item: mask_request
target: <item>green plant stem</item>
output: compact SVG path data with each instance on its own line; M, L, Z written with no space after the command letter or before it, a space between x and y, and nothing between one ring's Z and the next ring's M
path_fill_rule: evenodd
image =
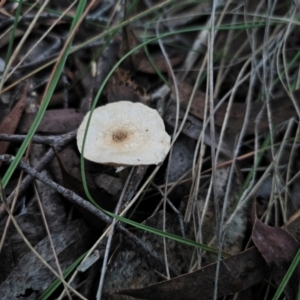
M284 277L275 294L272 300L278 300L285 288L293 273L298 266L300 262L300 249L299 249L287 272ZM298 277L298 279L300 283L300 279ZM299 288L299 283L298 286ZM299 299L298 297L297 299Z

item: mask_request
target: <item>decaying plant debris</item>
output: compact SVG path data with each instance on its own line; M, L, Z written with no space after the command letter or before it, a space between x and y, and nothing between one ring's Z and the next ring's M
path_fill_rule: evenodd
M271 299L285 296L289 299L296 299L299 287L300 202L299 197L299 119L300 113L299 60L298 8L294 2L228 1L198 1L178 3L174 1L92 1L78 3L66 1L22 2L0 1L0 174L2 181L0 192L0 294L3 299L219 299ZM88 112L122 104L124 100L132 107L143 106L157 116L167 146L155 161L138 164L139 157L150 147L157 151L155 144L144 140L140 145L143 153L131 153L133 163L119 163L119 157L105 164L81 157L76 140L77 130ZM138 130L148 130L144 125L148 116L137 116L122 109L124 121L118 128L139 121ZM98 157L96 140L88 138L85 147ZM101 139L100 129L94 128L95 139ZM127 167L117 173L114 165Z

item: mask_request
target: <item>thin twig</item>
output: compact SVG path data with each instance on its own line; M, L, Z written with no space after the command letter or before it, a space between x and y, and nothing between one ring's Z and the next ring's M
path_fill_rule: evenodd
M112 218L108 216L103 212L94 206L89 202L79 196L72 191L67 189L51 180L52 179L47 178L40 173L35 170L22 161L20 161L18 166L22 170L29 174L33 177L39 180L59 193L73 204L76 204L82 207L91 213L102 221L108 224L112 224ZM118 223L116 225L116 229L120 232L126 237L125 241L135 248L140 250L154 258L156 262L164 266L164 261L154 249L150 246L143 242L135 235L128 231L125 227ZM15 158L14 156L5 154L7 155L0 155L0 161L11 164ZM169 268L172 273L177 276L179 275L178 271L171 265L169 265Z
M57 136L56 142L53 144L56 149L57 153L61 151L75 138L77 130L75 130L61 136ZM35 169L36 171L40 171L44 169L47 165L49 163L52 161L55 155L52 149L49 149L47 153L45 154L43 158L36 167ZM24 192L33 181L34 179L32 176L28 175L22 180L18 191L19 193L19 197ZM7 199L8 204L10 207L13 200L16 193L15 189ZM2 203L0 206L0 220L3 218L6 213L5 207Z
M50 145L54 144L61 140L62 140L62 136L43 136L36 135L32 138L32 142L37 144L41 144ZM6 141L16 143L21 143L25 140L26 136L26 135L11 134L7 134L3 133L4 134L0 134L0 141Z

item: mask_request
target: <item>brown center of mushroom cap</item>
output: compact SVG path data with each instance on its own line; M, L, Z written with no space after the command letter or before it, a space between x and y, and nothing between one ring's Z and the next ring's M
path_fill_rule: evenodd
M132 122L125 122L127 121L116 124L111 124L110 128L105 131L101 137L101 148L104 149L111 148L110 153L118 153L119 151L124 152L130 152L134 149L138 147L142 144L145 144L145 137L141 134L141 130L135 126Z
M112 137L113 141L118 142L124 142L122 141L126 140L127 136L128 136L128 132L123 130L117 130L112 133Z

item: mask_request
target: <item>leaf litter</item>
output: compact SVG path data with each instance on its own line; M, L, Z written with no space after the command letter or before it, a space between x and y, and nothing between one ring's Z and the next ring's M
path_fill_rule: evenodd
M28 175L22 179L19 191L15 184L21 174L16 170L11 181L1 197L10 203L17 197L14 217L32 246L57 270L37 203L37 196L41 199L47 222L63 272L87 250L95 254L101 247L101 255L83 270L72 275L72 286L82 293L82 299L95 299L98 287L103 257L109 257L102 299L128 299L133 297L147 299L216 299L221 296L248 298L272 298L299 249L299 161L298 146L299 88L297 84L297 38L293 17L294 4L268 7L256 1L239 5L234 4L190 3L175 6L171 3L143 1L137 5L120 5L109 1L93 1L85 20L79 27L53 96L34 137L29 153L29 164L37 169L44 183ZM140 102L158 110L164 121L168 132L174 138L170 154L159 167L136 167L126 190L122 191L130 170L115 173L114 168L84 161L85 177L81 173L80 156L74 139L76 130L95 100L99 106L122 100ZM9 77L1 77L0 126L0 136L0 154L15 155L21 142L35 119L51 74L51 62L57 58L69 34L70 16L74 16L76 9L71 7L67 15L58 20L68 5L52 0L47 6L50 10L41 14L8 72ZM40 296L56 278L28 247L12 224L7 225L7 214L1 202L0 228L3 238L0 245L0 292L9 299L34 299ZM157 236L146 231L117 223L110 250L107 245L110 220L88 203L84 183L97 204L112 213L124 191L120 214L134 221L200 243L197 248ZM4 2L1 7L0 25L1 39L0 58L3 63L11 45L7 35L17 18L17 6ZM29 11L23 6L12 49L16 51L20 37L36 15L37 9L31 6ZM299 273L299 266L291 276L283 292L289 299L296 299ZM5 176L9 156L1 156L0 177ZM209 38L213 15L217 29L214 45ZM64 288L58 288L54 297L66 298ZM201 244L217 249L214 254L201 248ZM117 66L120 59L135 47L139 47ZM207 58L209 49L213 49L213 66ZM100 86L105 85L99 99L94 100ZM212 117L206 103L214 106L215 111ZM251 214L250 204L256 194L256 203ZM154 38L158 33L163 37L159 43ZM213 83L213 96L208 89ZM68 189L63 191L55 182ZM105 77L114 69L109 79ZM42 36L53 25L51 31ZM118 27L125 20L124 26Z

